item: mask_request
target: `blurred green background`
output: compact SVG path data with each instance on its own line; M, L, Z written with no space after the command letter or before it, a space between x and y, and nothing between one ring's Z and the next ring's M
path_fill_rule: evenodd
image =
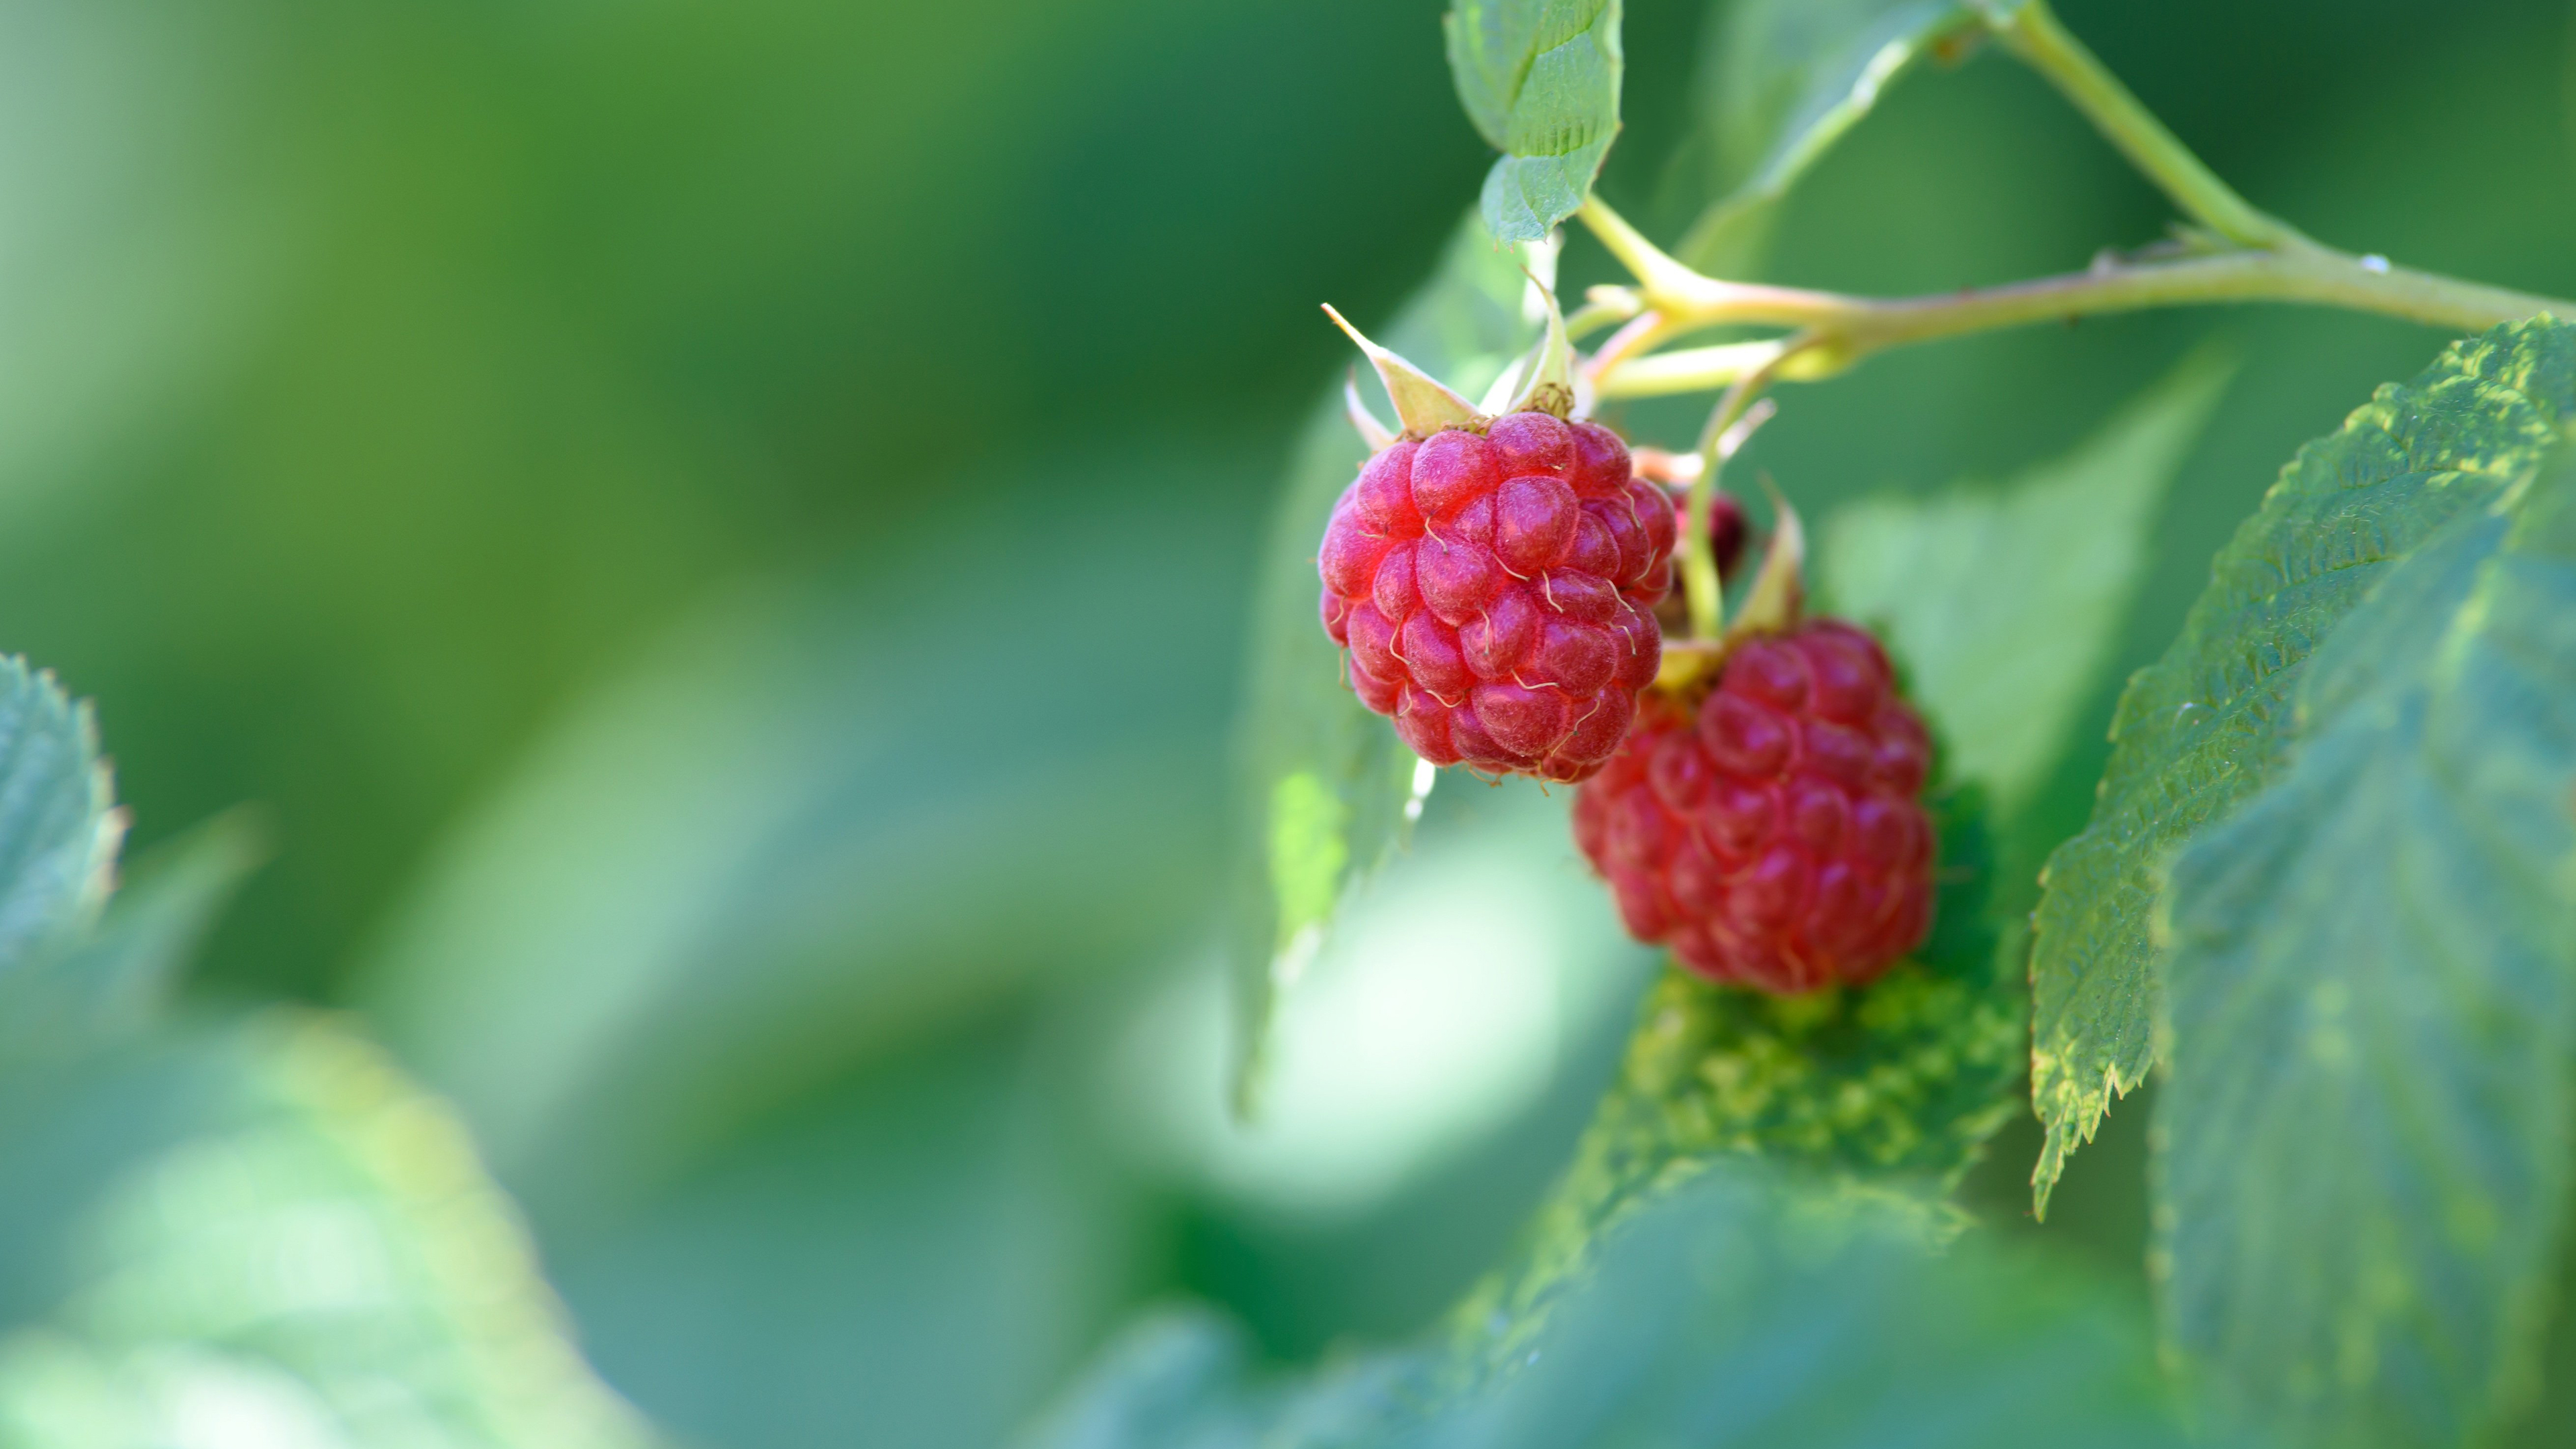
M349 1008L465 1113L608 1382L684 1442L985 1445L1020 1423L1135 1305L1186 1294L1224 1303L1281 1359L1419 1327L1495 1256L1570 1147L1654 964L1626 945L1562 836L1561 801L1454 780L1288 1020L1277 1120L1246 1135L1218 1110L1226 1012L1216 967L1227 734L1261 522L1293 434L1350 359L1316 302L1373 325L1426 275L1488 161L1450 94L1433 0L596 3L353 6L92 0L0 6L0 635L95 702L142 849L238 801L264 805L277 853L221 927L189 990L207 1003L299 999ZM2182 0L2156 7L2064 0L2060 14L2252 200L2335 244L2541 293L2576 294L2576 33L2564 0ZM2403 323L2274 309L2102 319L1909 351L1788 396L1751 455L1813 516L1858 495L1999 475L2064 449L2206 336L2227 337L2244 368L2176 488L2148 588L2089 719L2170 635L2216 547L2294 449L2445 340ZM1930 290L2058 270L2159 234L2167 208L2035 80L1988 56L1910 77L1794 198L1773 253L1775 278L1873 293ZM1698 0L1631 0L1627 129L1603 185L1613 202L1675 234L1670 167L1706 18ZM2142 1115L2132 1103L2070 1171L2044 1239L2138 1276ZM2037 1134L2016 1125L1970 1187L1982 1212L2015 1223ZM2080 825L2102 753L2088 742L2059 768L2048 809ZM1693 412L1676 403L1621 419L1643 441L1685 440ZM1578 240L1570 280L1608 275Z

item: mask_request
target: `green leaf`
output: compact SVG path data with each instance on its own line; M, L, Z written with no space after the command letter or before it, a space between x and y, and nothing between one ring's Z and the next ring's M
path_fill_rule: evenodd
M1594 1270L1568 1294L1544 1332L1496 1356L1472 1333L1449 1345L1446 1359L1404 1351L1343 1361L1304 1382L1265 1380L1251 1370L1239 1336L1208 1316L1162 1316L1135 1329L1031 1441L1032 1449L1199 1449L1260 1443L1474 1449L1779 1444L1821 1449L1902 1444L1923 1449L2043 1442L2112 1447L2183 1444L2155 1368L2140 1310L2081 1274L2033 1263L1974 1237L1939 1250L1944 1233L1908 1204L1795 1188L1743 1161L1698 1173L1609 1234Z
M1530 1334L1545 1320L1548 1304L1581 1276L1604 1232L1654 1197L1657 1187L1725 1160L1759 1156L1833 1181L1933 1198L1948 1190L2017 1107L2012 1092L2025 1032L2016 933L1999 930L1988 908L1992 873L1982 803L1971 789L1935 794L1944 871L1932 935L1913 957L1864 990L1784 998L1718 985L1669 969L1649 995L1620 1071L1577 1147L1574 1162L1541 1208L1517 1258L1483 1284L1459 1316L1470 1323L1497 1317Z
M17 968L45 941L88 922L105 899L123 829L123 817L113 809L112 781L99 757L94 720L87 706L73 703L49 673L32 672L21 657L0 658L0 975Z
M2151 550L2150 534L2164 496L2232 375L2232 364L2201 352L2114 416L2066 456L2027 469L2000 487L1958 486L1930 497L1873 499L1842 509L1826 520L1819 560L1821 592L1834 610L1872 626L1887 642L1942 742L1945 771L1984 787L1999 819L2013 820L2063 753L2078 710L2094 688L2128 615Z
M1745 275L1758 263L1779 203L1797 180L1871 110L1886 87L1940 43L1978 25L1979 7L1961 0L1741 0L1725 8L1697 80L1698 133L1694 139L1715 201L1704 210L1675 252L1682 260L1717 275Z
M1457 0L1444 20L1451 69L1462 103L1484 139L1503 152L1484 184L1481 210L1492 237L1506 243L1543 240L1554 226L1583 204L1618 129L1621 71L1620 0Z
M157 1016L173 985L238 887L267 855L261 832L246 815L222 815L150 855L112 899L99 923L84 931L47 940L22 968L0 979L0 1059L61 1058L145 1027Z
M1238 730L1238 887L1232 948L1243 1012L1237 1099L1249 1106L1274 995L1294 983L1319 948L1338 901L1382 863L1415 816L1431 775L1382 718L1368 712L1345 683L1343 660L1317 619L1316 550L1332 508L1368 454L1336 400L1318 408L1299 443L1269 534L1255 596L1250 672ZM1439 270L1386 333L1387 344L1471 397L1479 393L1536 342L1545 316L1514 256L1496 248L1471 217L1454 236Z
M2479 1440L2535 1388L2535 1354L2570 1181L2570 1088L2576 1088L2576 571L2576 454L2563 449L2538 477L2448 521L2375 585L2311 657L2292 698L2297 741L2276 782L2192 843L2171 872L2168 1081L2157 1105L2159 1243L2172 1335L2220 1399L2284 1442L2398 1446Z
M2112 723L2113 750L2089 826L2051 855L2035 923L2033 1097L2049 1135L2033 1181L2041 1210L2069 1152L2094 1132L2113 1095L2136 1085L2153 1062L2157 977L2149 930L2167 857L2273 777L2292 724L2287 710L2311 654L2388 571L2452 518L2486 508L2529 471L2576 409L2576 328L2540 319L2458 342L2409 386L2385 386L2336 433L2305 446L2214 562L2212 580L2165 656L2130 680Z
M218 1029L161 1034L67 1069L0 1073L0 1151L13 1166L0 1183L0 1443L116 1449L205 1442L216 1414L231 1442L266 1444L407 1444L429 1449L622 1449L651 1442L640 1420L592 1377L571 1344L510 1207L483 1174L460 1123L398 1076L384 1055L337 1023L302 1013L275 1013Z

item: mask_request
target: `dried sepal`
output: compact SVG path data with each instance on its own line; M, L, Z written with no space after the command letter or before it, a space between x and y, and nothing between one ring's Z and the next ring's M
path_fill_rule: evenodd
M1774 505L1775 525L1762 564L1746 594L1744 604L1725 631L1725 641L1730 646L1746 638L1785 633L1795 628L1802 618L1805 600L1803 570L1805 549L1802 524L1796 511L1766 478L1764 486Z
M1517 395L1503 411L1542 410L1563 419L1575 415L1577 401L1573 352L1563 318L1553 292L1531 273L1531 284L1544 304L1545 332L1525 370L1526 380Z
M1368 339L1327 303L1322 309L1368 357L1380 377L1395 408L1405 434L1424 438L1445 428L1480 429L1487 420L1468 400L1440 383L1406 359Z
M1372 453L1382 450L1397 440L1396 431L1378 418L1362 399L1356 383L1355 369L1345 375L1344 401L1347 417Z

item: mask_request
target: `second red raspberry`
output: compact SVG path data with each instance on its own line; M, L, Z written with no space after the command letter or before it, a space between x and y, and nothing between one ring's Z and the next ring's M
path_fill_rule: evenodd
M1886 658L1869 635L1839 621L1817 620L1783 635L1748 641L1728 656L1717 685L1693 708L1664 697L1650 703L1622 752L1580 790L1573 810L1577 845L1611 884L1625 925L1640 940L1668 945L1683 965L1713 979L1785 994L1870 981L1922 941L1933 902L1934 832L1920 800L1930 751L1922 722L1896 693Z
M1653 486L1633 478L1626 445L1605 428L1533 411L1507 414L1478 433L1459 428L1392 444L1375 455L1337 505L1319 554L1324 628L1348 650L1348 681L1370 709L1392 717L1401 736L1425 760L1571 782L1591 776L1626 738L1638 692L1657 676L1661 637L1651 611L1668 585L1675 523L1670 503Z

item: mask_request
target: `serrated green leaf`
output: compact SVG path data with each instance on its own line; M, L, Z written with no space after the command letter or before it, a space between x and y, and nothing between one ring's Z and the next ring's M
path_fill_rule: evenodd
M1952 1243L1911 1204L1813 1192L1738 1160L1679 1185L1609 1235L1595 1269L1567 1295L1545 1331L1499 1355L1472 1339L1450 1345L1447 1360L1414 1350L1345 1360L1304 1381L1267 1379L1253 1372L1240 1335L1210 1315L1160 1316L1129 1333L1063 1407L1027 1442L1029 1449L1227 1449L1255 1444L1468 1449L1764 1444L1836 1449L1902 1444L1927 1449L2054 1441L2104 1449L2184 1444L2154 1367L2140 1310L2082 1274L2036 1264L1975 1238Z
M1255 596L1250 673L1239 725L1238 885L1232 946L1242 1006L1238 1098L1248 1104L1274 993L1294 981L1319 947L1337 901L1381 864L1409 824L1430 776L1383 719L1368 712L1346 685L1341 655L1319 624L1316 551L1332 508L1368 454L1336 399L1319 408L1301 437L1270 531ZM1533 288L1512 254L1496 248L1471 217L1453 238L1439 270L1386 333L1387 344L1468 395L1477 395L1537 341L1545 313L1531 304Z
M1961 0L1740 0L1723 11L1696 81L1698 130L1692 144L1701 156L1707 194L1714 195L1675 252L1682 260L1716 275L1745 275L1757 265L1779 203L1802 175L1873 108L1884 89L1943 40L1979 24L1979 7Z
M1506 243L1543 240L1555 225L1582 205L1618 128L1621 65L1619 0L1458 0L1443 20L1452 72L1463 105L1485 139L1504 153L1485 182L1481 212L1494 238Z
M215 1414L232 1442L272 1445L403 1444L429 1449L625 1449L651 1442L647 1429L579 1360L509 1206L484 1176L460 1123L398 1076L384 1055L337 1023L305 1014L275 1013L231 1026L157 1035L67 1069L0 1074L0 1151L13 1167L0 1181L0 1329L0 1443L107 1449L209 1442Z
M2171 871L2168 1078L2158 1103L2158 1246L2171 1334L2220 1401L2286 1443L2401 1446L2477 1441L2528 1393L2570 1176L2570 1091L2576 1084L2576 510L2576 455L2563 450L2532 482L2453 517L2378 581L2312 656L2292 697L2297 741L2275 783L2192 843Z
M2576 328L2546 319L2504 326L2454 345L2409 386L2385 386L2336 433L2306 445L2213 563L2213 578L2164 657L2131 679L2112 723L2113 750L2089 826L2052 853L2035 925L2033 1098L2049 1134L2033 1183L2041 1207L2074 1146L2092 1135L2113 1096L2137 1084L2153 1062L2157 980L2149 929L2168 856L2274 776L2291 724L2287 708L2311 655L2386 572L2451 519L2485 508L2531 469L2576 409Z
M87 705L74 703L49 674L31 670L22 657L0 658L0 974L16 968L47 940L87 923L106 897L123 828L122 816L113 809L112 779L99 757L95 725Z
M1999 487L1963 485L1927 497L1873 499L1840 510L1826 520L1819 558L1820 592L1833 610L1875 628L1905 667L1913 692L1943 743L1945 771L1984 788L1999 819L2013 819L2056 762L2126 620L2151 549L2149 534L2163 499L2233 372L2231 363L2201 352L2123 409L2067 455L2028 469Z

